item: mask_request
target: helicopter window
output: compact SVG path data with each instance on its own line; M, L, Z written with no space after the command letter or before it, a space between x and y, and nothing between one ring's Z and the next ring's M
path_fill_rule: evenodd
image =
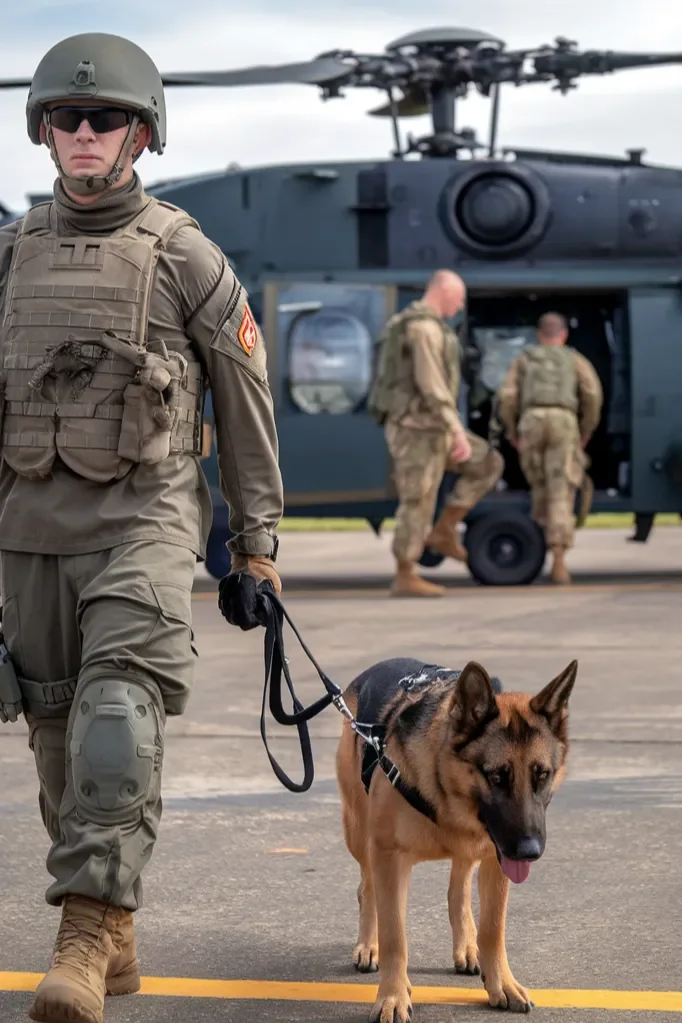
M290 395L298 408L309 414L327 413L342 414L351 411L365 398L370 384L372 352L372 337L368 328L358 317L343 309L328 307L311 313L298 315L291 325L288 338Z
M494 393L499 389L509 368L516 357L526 348L537 343L535 327L475 327L469 332L479 359L477 377L480 382L489 392Z
M287 362L286 378L287 398L299 413L316 414L324 413L340 415L357 412L362 408L370 387L374 354L373 349L388 316L389 289L382 285L347 282L293 281L279 284L277 296L277 335Z

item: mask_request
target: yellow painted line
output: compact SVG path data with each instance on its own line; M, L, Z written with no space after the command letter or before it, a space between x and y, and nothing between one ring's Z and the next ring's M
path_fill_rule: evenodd
M163 977L143 977L140 994L173 997L208 998L227 1000L272 1000L352 1003L374 1003L378 986L361 983L330 983L242 980L221 980ZM539 1007L596 1009L659 1012L682 1012L682 992L612 990L528 989L532 1000ZM481 989L440 986L413 987L412 1000L416 1004L488 1005L487 994ZM44 974L35 973L0 972L0 991L34 991Z

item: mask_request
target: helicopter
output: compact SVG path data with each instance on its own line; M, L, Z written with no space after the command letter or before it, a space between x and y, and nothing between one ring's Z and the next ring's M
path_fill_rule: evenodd
M391 120L394 149L386 159L307 163L231 169L147 185L147 192L186 209L225 254L245 287L265 339L279 441L286 516L362 518L378 535L398 504L383 432L366 410L380 334L387 318L421 296L432 273L443 266L457 271L468 287L467 306L459 328L464 350L459 408L462 421L476 434L493 440L505 458L505 472L497 487L471 511L465 522L469 573L483 585L526 585L538 578L547 557L543 533L530 516L529 490L515 450L495 428L495 394L514 356L536 342L535 325L544 311L564 313L571 327L569 343L593 363L604 389L603 419L588 444L593 512L631 511L635 516L634 542L647 542L656 513L682 511L682 170L646 164L643 150L630 149L621 158L555 151L497 148L502 88L547 83L565 97L581 77L682 62L682 54L578 50L577 42L562 37L532 50L507 50L503 41L487 33L465 28L430 28L405 35L374 55L335 49L298 64L161 75L165 87L250 86L298 83L318 88L324 101L341 98L350 87L376 89L386 97L369 115ZM220 494L215 445L208 444L203 461L215 508L205 567L217 579L229 571L229 512ZM473 90L491 101L487 142L458 124L458 106ZM401 137L402 118L431 115L429 135ZM435 568L443 557L425 548L421 565ZM453 478L445 474L435 513L439 512ZM29 87L30 80L0 80L3 88ZM209 392L205 423L212 422Z

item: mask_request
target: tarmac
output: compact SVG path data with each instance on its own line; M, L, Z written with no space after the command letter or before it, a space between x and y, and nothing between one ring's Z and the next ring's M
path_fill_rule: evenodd
M569 776L548 810L548 848L524 885L511 887L506 946L512 970L537 1004L530 1017L549 1023L656 1023L682 1017L682 873L678 865L682 840L682 689L680 682L682 587L682 527L659 527L646 545L630 544L622 530L583 530L570 557L574 586L554 589L543 578L530 587L499 589L476 586L463 567L448 563L423 574L446 581L450 592L441 600L392 600L386 597L391 575L390 536L365 533L282 534L280 561L286 607L307 645L328 675L343 687L363 668L385 656L408 655L457 668L476 658L509 689L538 690L576 657L580 668L571 702ZM216 604L217 583L197 568L193 628L200 653L195 690L185 716L168 722L164 777L164 812L156 849L145 876L145 905L135 919L143 976L142 993L106 1000L105 1023L263 1023L270 1020L366 1022L376 989L377 975L356 975L351 959L357 933L357 866L344 845L333 765L341 717L331 706L310 724L316 770L313 786L306 794L286 792L270 768L259 731L264 670L262 629L243 634L224 623ZM48 964L60 914L44 902L48 841L38 814L36 773L23 722L0 727L0 851L2 898L0 917L0 1021L25 1021L33 992ZM409 967L416 1023L481 1023L491 1015L480 978L454 974L447 906L448 863L419 865L413 874L408 913ZM285 640L296 692L306 706L323 693L321 682L287 626ZM267 721L272 752L295 781L303 778L297 734Z

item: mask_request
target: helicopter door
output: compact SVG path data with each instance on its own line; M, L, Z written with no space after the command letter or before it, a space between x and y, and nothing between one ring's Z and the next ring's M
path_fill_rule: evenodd
M630 294L630 311L632 414L632 498L634 511L669 512L682 512L682 294L674 288L633 289Z
M388 496L387 486L389 467L383 432L366 412L366 401L371 381L376 341L393 309L394 291L391 287L345 282L270 282L265 287L265 315L264 332L267 344L270 382L275 403L282 472L287 506L301 506L383 500Z

